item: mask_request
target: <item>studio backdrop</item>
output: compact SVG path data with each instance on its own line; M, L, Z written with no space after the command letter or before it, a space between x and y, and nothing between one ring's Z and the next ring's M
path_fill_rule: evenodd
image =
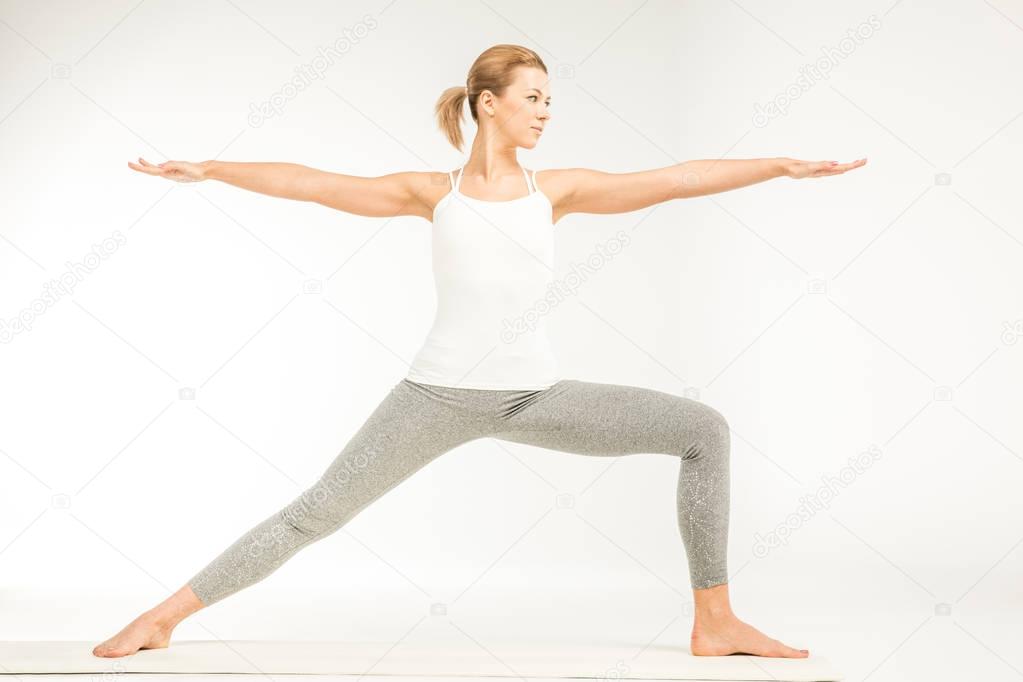
M873 659L841 662L847 675L865 675L895 649L986 648L1018 668L1023 550L1023 428L1019 419L1023 353L1023 193L1018 192L1023 94L1008 84L1023 60L1023 12L973 2L910 3L527 2L169 2L0 5L0 185L4 205L0 225L0 583L2 639L93 639L97 642L177 589L240 535L312 484L407 369L434 317L429 221L417 217L368 218L211 182L179 184L131 171L127 161L283 161L360 176L459 168L466 159L439 131L432 108L443 89L462 84L476 55L495 43L519 43L540 53L550 74L551 119L538 147L518 154L526 169L581 167L621 173L703 159L777 157L871 161L849 175L797 181L788 178L618 215L573 214L556 223L557 294L540 306L565 377L648 387L703 401L727 417L732 432L729 566L732 600L741 616L787 641L870 648ZM650 453L610 459L562 453L486 438L465 444L439 458L259 584L181 624L176 638L399 640L404 637L578 636L685 645L693 596L674 511L678 458ZM869 613L872 629L842 630ZM466 109L463 131L470 144L476 129Z

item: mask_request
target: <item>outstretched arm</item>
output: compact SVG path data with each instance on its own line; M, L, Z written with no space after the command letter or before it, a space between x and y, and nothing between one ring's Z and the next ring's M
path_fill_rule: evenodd
M138 164L128 163L134 170L182 182L194 182L209 179L218 180L244 189L277 197L318 203L338 210L363 216L386 217L401 215L416 215L429 218L431 209L426 191L430 185L430 174L422 172L401 172L375 177L353 176L324 171L299 164L283 162L235 162L212 160L195 163L183 161L169 161L155 165L140 158Z
M541 171L538 175L538 185L550 186L557 213L561 215L574 212L595 213L623 213L640 209L669 200L694 197L728 191L778 177L804 178L839 174L864 165L866 158L846 164L830 161L811 162L779 157L778 158L744 159L693 160L663 168L627 173L611 173L581 168Z

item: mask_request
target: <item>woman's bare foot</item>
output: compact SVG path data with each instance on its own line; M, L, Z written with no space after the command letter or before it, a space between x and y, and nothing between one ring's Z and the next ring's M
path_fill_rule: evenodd
M809 650L797 650L767 636L762 632L742 621L732 613L720 615L705 615L697 614L691 636L691 651L694 656L721 656L733 654L743 654L770 657L805 658L809 656Z
M120 657L133 654L142 649L168 648L170 642L171 634L175 627L188 616L206 606L187 584L156 607L144 613L129 624L116 635L96 646L92 653L99 657Z
M104 657L120 657L133 654L142 649L150 649L165 648L169 646L172 631L174 626L148 612L135 619L117 634L95 647L92 652L95 656Z

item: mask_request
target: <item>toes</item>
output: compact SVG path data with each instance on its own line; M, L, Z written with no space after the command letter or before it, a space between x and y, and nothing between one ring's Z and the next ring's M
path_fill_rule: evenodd
M118 657L123 655L114 645L100 645L93 649L93 654L99 657Z
M789 646L778 640L774 639L770 639L770 645L766 654L767 656L778 657L799 658L805 655L798 650Z

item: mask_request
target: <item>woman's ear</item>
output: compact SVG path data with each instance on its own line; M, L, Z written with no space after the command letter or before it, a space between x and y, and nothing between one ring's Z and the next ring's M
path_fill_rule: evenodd
M495 108L494 96L492 92L488 90L484 90L480 93L477 105L477 111L481 113L486 113L490 116L495 115L494 106Z

